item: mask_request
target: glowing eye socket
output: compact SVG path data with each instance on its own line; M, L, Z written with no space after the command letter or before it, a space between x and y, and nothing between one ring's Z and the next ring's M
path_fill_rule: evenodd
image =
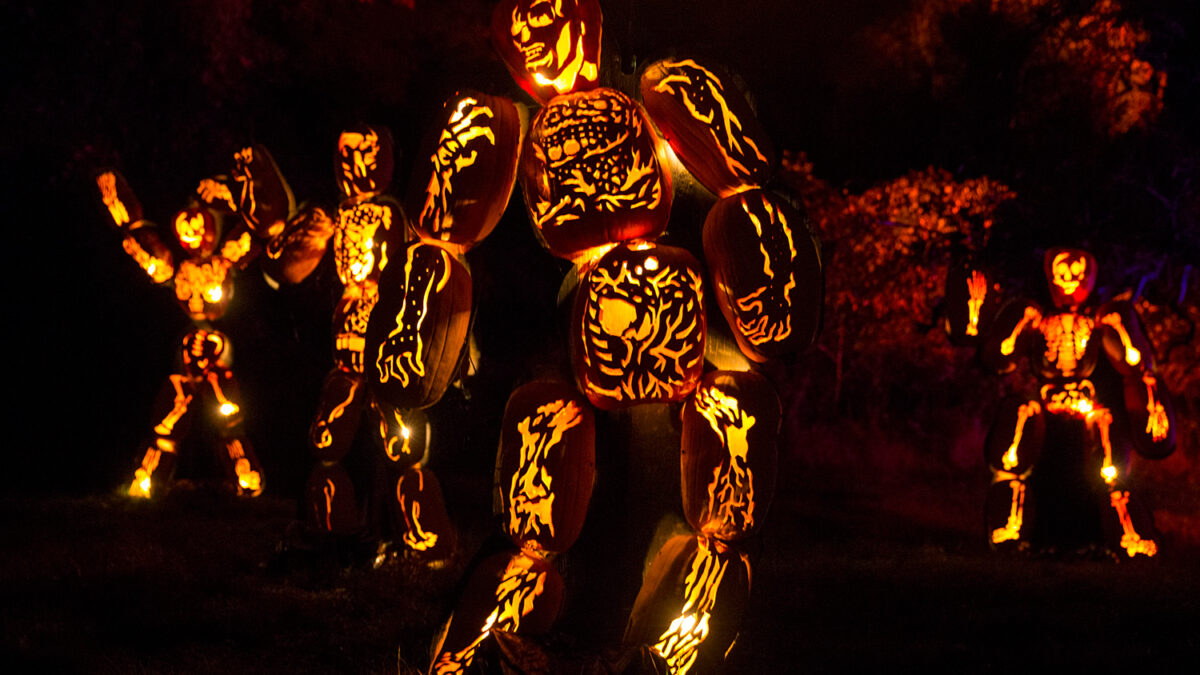
M214 286L206 291L206 296L209 302L215 303L220 301L223 296L223 292L220 286Z
M549 12L543 11L529 16L529 25L538 28L544 27L550 25L553 21L554 17Z

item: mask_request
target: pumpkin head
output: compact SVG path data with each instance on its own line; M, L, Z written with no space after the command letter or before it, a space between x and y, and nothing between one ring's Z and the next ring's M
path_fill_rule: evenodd
M761 525L773 497L777 462L776 440L779 432L781 408L773 387L765 378L752 372L712 371L705 376L683 409L683 425L681 441L681 482L685 515L692 527L704 534L727 542L750 536Z
M218 223L214 213L207 208L193 206L178 211L172 221L175 234L180 245L188 256L195 258L207 257L213 254L219 234Z
M252 232L261 237L274 236L282 231L288 218L295 208L294 196L269 151L261 145L245 148L235 154L235 167L232 173L234 185L233 198L237 203L239 213Z
M646 574L629 619L624 636L625 644L646 644L666 659L670 673L688 673L694 666L698 672L717 672L737 634L744 615L750 587L750 564L736 552L717 541L700 536L680 535L669 540L660 551Z
M472 574L444 635L434 651L435 656L429 672L435 674L464 673L471 663L477 648L495 630L536 636L549 630L561 607L563 594L563 580L555 569L545 560L519 552L502 552L482 561Z
M1055 248L1046 252L1044 265L1045 273L1054 306L1061 308L1075 307L1084 303L1094 287L1098 271L1095 259L1090 253L1077 249Z
M437 122L424 142L422 157L429 159L417 163L410 186L407 204L409 213L413 215L413 227L421 238L440 242L456 251L464 251L487 236L498 222L506 207L515 181L521 129L517 108L508 99L471 92L457 94L447 101Z
M609 411L645 402L682 400L698 384L703 368L706 328L701 277L697 261L683 249L641 242L615 246L586 272L576 293L571 338L572 359L578 385L593 405Z
M815 338L820 325L823 301L823 279L819 253L801 215L783 200L763 190L750 190L720 200L711 209L704 225L703 239L705 255L710 267L719 306L742 352L749 358L757 362L806 348Z
M344 198L351 198L379 193L386 191L392 179L394 167L394 153L391 132L385 127L361 124L341 132L338 139L335 158L336 180Z
M611 89L598 89L554 98L536 117L521 154L520 179L528 211L538 237L553 255L570 260L586 258L595 248L635 238L657 238L665 229L672 199L670 175L660 162L656 137L640 108L630 97Z
M602 14L598 0L502 0L494 10L491 28L492 41L502 60L516 81L542 104L558 95L593 88L597 82L601 42Z
M392 405L402 408L421 408L437 403L456 370L469 327L472 298L471 278L465 266L443 247L414 241L399 252L380 276L378 300L371 312L367 329L364 355L368 377L377 396Z
M95 175L95 181L102 203L107 211L110 223L120 229L124 229L142 220L143 216L142 208L132 189L121 174L113 170L105 170Z
M726 197L744 189L763 185L768 178L775 158L771 143L761 128L744 92L734 78L715 66L701 64L692 59L668 60L653 63L641 76L641 89L643 104L680 161L701 184L720 197Z
M504 513L508 533L519 546L539 552L562 552L572 545L582 529L595 477L595 425L591 409L574 387L564 382L538 381L524 385L513 392L505 409L496 468L496 487Z

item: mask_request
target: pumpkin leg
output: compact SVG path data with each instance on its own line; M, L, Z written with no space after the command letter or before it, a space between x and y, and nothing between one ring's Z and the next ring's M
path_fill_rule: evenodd
M148 443L144 455L127 492L130 497L147 498L162 491L162 486L169 482L175 466L177 441L186 435L194 416L190 406L196 394L191 378L177 373L170 376L161 389L153 408L155 417L158 421L153 428L154 439Z
M428 560L431 567L440 567L452 556L456 548L457 532L448 515L440 486L432 472L418 465L410 468L398 479L396 486L396 507L407 528L401 539L407 549Z
M311 450L318 461L310 475L305 491L305 511L309 525L316 530L340 535L349 534L360 528L360 520L353 485L341 462L351 447L366 399L363 376L335 368L326 378L323 384L317 411L310 429Z
M263 485L263 471L252 446L243 433L243 418L237 382L231 370L225 369L213 369L206 373L205 382L217 405L218 423L221 427L224 449L220 456L228 477L235 486L239 496L255 497L262 493Z
M1141 555L1153 558L1157 553L1156 533L1151 512L1127 490L1112 490L1105 498L1106 503L1103 507L1105 537L1110 548L1115 551L1122 550L1131 558Z
M1006 477L997 475L987 494L985 510L985 519L991 547L995 550L1010 549L1019 549L1028 544L1028 533L1032 531L1033 511L1033 502L1026 480L1010 475Z

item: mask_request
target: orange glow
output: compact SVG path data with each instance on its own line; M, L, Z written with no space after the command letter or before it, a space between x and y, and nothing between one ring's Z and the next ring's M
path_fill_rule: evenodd
M968 306L968 324L966 328L966 334L972 336L978 335L978 327L981 309L987 294L987 282L985 277L981 272L973 270L967 282L969 295Z
M239 494L249 494L253 496L258 496L262 490L261 474L253 469L249 459L246 455L241 441L236 438L226 443L227 454L234 463L234 470L238 480Z
M1090 380L1085 379L1078 382L1070 382L1060 385L1046 384L1041 389L1041 396L1046 405L1046 411L1055 414L1066 414L1087 419L1096 411L1095 400L1096 395L1094 385Z
M332 479L327 478L323 491L325 502L325 519L327 531L332 531L331 518L333 501L336 491L336 487Z
M430 160L434 170L425 191L426 197L419 221L430 225L432 233L442 239L448 239L453 220L449 213L454 177L462 170L474 164L480 151L468 147L483 142L495 146L496 138L489 124L495 113L491 108L479 104L477 99L464 97L459 102L447 125L442 131L437 147Z
M1010 470L1016 466L1019 462L1017 455L1018 447L1022 438L1025 422L1031 417L1041 413L1041 407L1036 401L1030 401L1019 407L1018 414L1018 418L1013 440L1006 453L1002 457L1003 466L1005 470Z
M203 241L206 229L205 220L202 214L189 215L186 210L178 214L175 221L174 227L181 244L186 248L194 250L199 248Z
M740 408L739 402L714 386L698 390L695 396L696 411L707 420L729 454L729 459L713 468L713 477L708 486L708 510L704 532L708 534L715 530L720 530L731 524L750 530L754 527L755 494L753 473L748 466L748 432L756 422L756 418ZM718 512L713 514L714 507Z
M1023 524L1023 505L1026 487L1022 481L1014 479L1008 483L1012 491L1012 498L1009 517L1004 527L995 529L991 534L992 543L997 544L1007 541L1020 539L1020 531Z
M345 195L352 195L358 193L354 186L356 181L366 181L366 185L373 191L378 189L374 176L376 171L380 147L378 134L371 129L368 133L344 132L339 136L338 146L341 159L340 166L342 174L342 188Z
M206 301L210 303L219 303L224 297L224 293L221 289L226 280L230 262L221 259L213 259L202 263L186 260L180 264L175 280L176 297L187 304L188 311L193 315L204 315Z
M333 437L328 428L344 414L345 410L354 399L360 384L361 380L357 378L350 380L350 388L344 400L332 409L327 417L316 424L316 434L315 445L319 448L327 448L333 443Z
M185 414L192 399L192 393L185 393L183 386L184 375L174 374L168 377L175 391L173 409L155 426L154 432L160 436L169 436L180 419Z
M223 245L220 253L221 257L232 263L238 262L251 250L252 240L250 233L246 231L236 238L226 241Z
M1123 532L1120 544L1130 558L1140 554L1150 557L1157 555L1157 545L1152 539L1143 539L1135 530L1127 507L1130 496L1128 491L1113 491L1110 495L1110 501L1112 506L1116 511L1122 527Z
M753 204L744 196L740 201L743 209L756 231L762 256L762 271L769 283L736 300L737 309L736 322L738 330L754 345L783 341L791 335L791 294L796 285L792 264L797 254L791 228L784 213L764 196L760 195L762 213L758 213L753 209L759 204ZM778 226L786 241L786 247L773 246L777 254L786 251L788 256L787 260L775 260L776 264L786 276L779 278L772 264L772 257L767 246L775 236L776 228L764 229L763 220Z
M441 653L431 668L434 675L448 675L464 673L472 661L477 648L493 629L509 632L517 632L522 618L532 612L536 600L544 591L546 573L531 570L534 559L522 554L514 556L506 568L496 590L496 605L483 624L480 635L470 644L461 651Z
M529 538L541 535L544 527L552 538L555 533L553 506L555 496L552 484L553 478L545 465L551 450L560 444L566 431L582 422L581 410L574 401L557 400L538 407L535 416L525 418L516 425L522 440L517 471L512 476L508 490L509 510L509 531L514 537Z
M414 245L408 247L405 268L404 298L400 310L395 316L393 328L379 346L376 362L380 385L394 379L403 387L408 387L411 378L425 376L424 347L422 325L428 313L430 296L441 292L448 282L451 274L450 254L444 248ZM435 261L424 261L419 265L414 264L419 249L423 251L433 249L438 257Z
M510 32L513 44L523 55L525 68L540 86L552 86L560 95L572 91L579 77L594 83L598 75L597 63L586 56L584 45L586 25L567 16L562 7L562 0L521 0L514 7L511 15ZM572 40L572 27L579 31Z
M1127 364L1131 366L1136 366L1141 360L1141 355L1140 351L1133 347L1130 337L1122 322L1119 314L1114 312L1105 315L1100 318L1100 323L1112 327L1117 333L1125 350L1125 359Z
M151 497L152 476L159 464L162 452L159 448L152 446L147 449L140 467L136 470L134 479L128 491L128 495L132 497L147 498Z
M102 201L107 208L115 224L119 227L130 224L130 217L126 207L117 194L116 176L111 172L105 172L96 177L96 181L101 193Z
M674 620L652 648L666 659L670 674L684 675L694 665L700 646L708 636L710 619L716 603L716 597L727 563L711 550L709 540L701 539L684 584L684 606L679 617Z
M425 551L435 547L439 538L436 533L426 531L420 521L421 504L416 501L409 502L402 487L405 479L409 476L401 476L397 484L397 497L406 520L407 530L402 538L403 543L412 550L419 551ZM424 489L424 475L422 469L418 468L415 471L418 483L417 493L422 493Z
M229 416L234 414L240 410L239 406L226 398L220 386L219 382L220 376L216 371L208 372L207 379L218 402L218 410L222 416Z
M122 242L122 247L146 273L155 283L163 283L173 276L174 270L170 262L161 258L152 255L143 249L133 236L126 236Z
M1087 273L1087 259L1068 251L1057 254L1053 260L1051 267L1053 275L1053 283L1060 288L1065 295L1069 296L1074 294L1082 283Z
M745 135L742 122L730 108L726 99L723 82L714 74L691 59L680 61L667 61L662 64L663 68L672 73L659 81L653 89L657 92L668 94L681 100L693 118L707 125L709 133L722 154L727 167L732 174L740 179L751 178L752 172L744 163L751 160L763 164L769 163L768 159L759 149L752 138Z
M1106 409L1098 409L1087 417L1089 423L1094 421L1099 427L1101 438L1101 443L1104 455L1101 471L1101 476L1110 487L1116 480L1118 472L1112 461L1113 452L1109 433L1113 418L1110 412Z
M220 202L232 211L237 211L237 205L228 186L221 182L211 179L202 179L196 190L201 199L207 203Z
M1145 373L1142 378L1147 390L1147 409L1148 417L1145 432L1151 435L1152 439L1156 442L1166 439L1169 433L1169 420L1164 405L1156 395L1157 387L1157 379L1149 373Z
M374 272L383 267L383 260L386 256L386 248L381 247L379 265L376 264L375 238L380 227L386 231L392 227L392 210L384 205L367 202L362 202L339 211L337 227L334 232L334 259L339 278L344 285L363 282Z
M411 430L404 422L400 410L393 410L392 414L396 423L400 429L399 435L388 435L389 426L385 420L380 421L380 433L383 441L386 456L394 462L411 454L410 442ZM399 452L395 451L397 442L401 444Z
M1089 317L1073 313L1060 313L1052 316L1042 321L1038 327L1044 336L1046 344L1045 360L1053 365L1066 377L1074 374L1080 360L1084 356L1094 328L1094 321Z
M1000 347L1002 355L1007 356L1011 356L1015 350L1016 341L1026 326L1038 327L1042 318L1041 312L1034 307L1030 306L1025 308L1023 317L1013 330L1008 337L1003 340Z

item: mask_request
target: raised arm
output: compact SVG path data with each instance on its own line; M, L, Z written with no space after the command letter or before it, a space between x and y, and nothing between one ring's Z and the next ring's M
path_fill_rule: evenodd
M111 222L123 235L122 247L153 282L161 284L172 280L175 270L174 259L171 251L159 235L157 227L152 223L143 219L142 207L124 177L114 170L104 170L96 175L95 182L98 194Z

